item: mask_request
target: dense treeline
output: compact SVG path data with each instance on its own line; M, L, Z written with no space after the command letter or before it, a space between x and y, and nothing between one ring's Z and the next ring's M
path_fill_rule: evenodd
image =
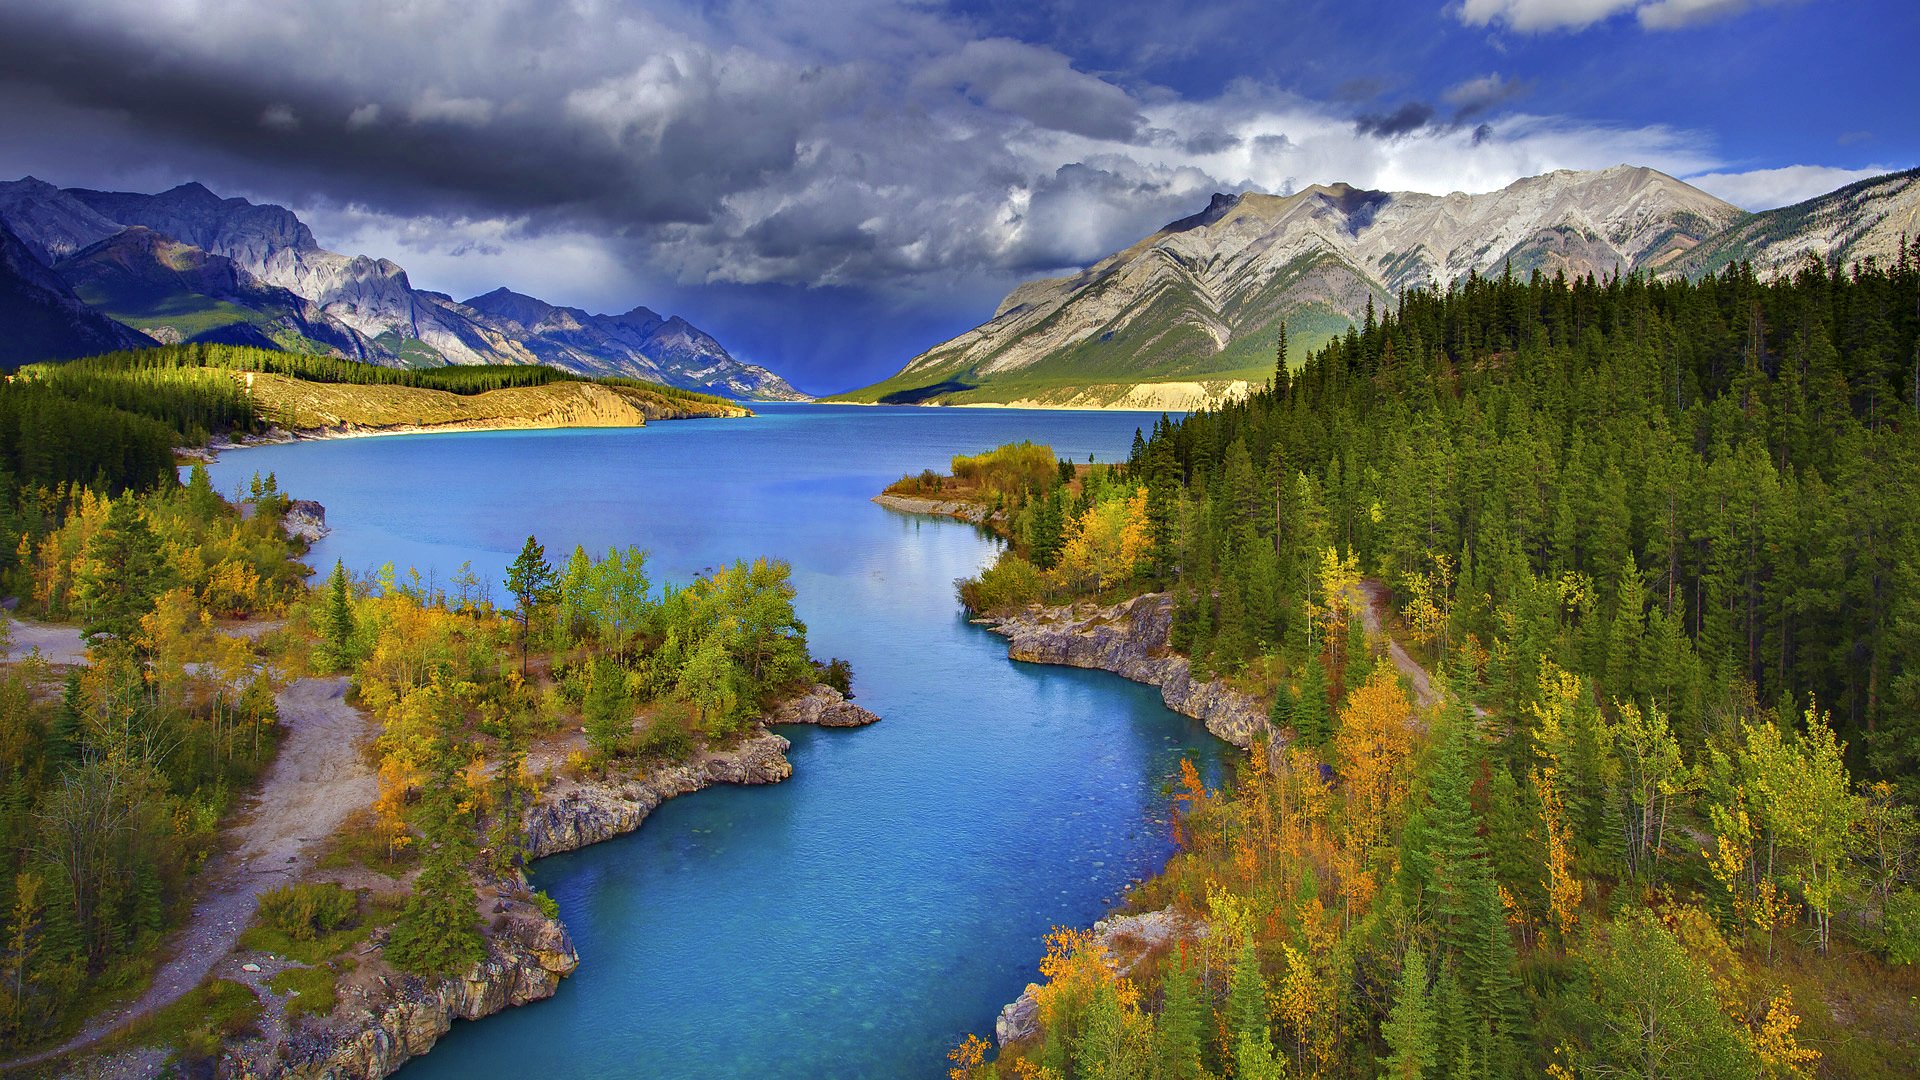
M284 500L264 495L248 518L218 497L198 468L187 486L109 498L82 491L70 516L30 551L27 605L41 613L77 620L89 643L89 663L54 681L40 664L15 665L0 674L0 995L0 1046L38 1040L74 1019L98 994L136 987L161 937L179 915L193 870L213 851L220 818L274 749L274 672L249 641L214 633L208 619L275 612L303 588L293 545L279 529Z
M83 490L107 495L156 489L174 484L174 447L206 445L211 436L262 432L271 426L235 372L270 372L313 381L422 387L464 394L585 379L581 376L542 366L457 366L420 370L394 369L334 358L225 345L197 343L106 354L65 363L29 365L0 384L0 578L18 571L21 542L33 542L61 524ZM720 398L634 379L610 378L591 381L639 390L677 402L721 402Z
M1564 631L1571 641L1560 661L1621 698L1657 705L1697 732L1711 703L1748 691L1790 713L1816 700L1892 774L1920 760L1920 536L1912 511L1919 503L1920 254L1889 267L1831 276L1815 261L1793 279L1762 283L1740 268L1701 282L1476 280L1446 294L1411 293L1398 314L1330 345L1273 392L1160 429L1137 449L1131 470L1151 485L1180 486L1189 502L1179 563L1189 647L1227 671L1282 642L1303 655L1319 553L1334 545L1397 592L1440 608L1444 645L1511 709L1530 693L1542 644Z
M978 1039L955 1050L955 1075L1140 1078L1909 1075L1920 985L1920 833L1911 804L1920 749L1920 491L1920 247L1891 265L1763 282L1741 267L1702 282L1470 280L1444 293L1417 293L1309 358L1251 399L1142 432L1126 467L1067 488L1066 536L1096 551L1102 512L1118 521L1108 576L1064 573L1031 515L1000 562L961 591L975 607L1163 588L1176 596L1175 643L1201 667L1271 701L1276 743L1252 752L1232 790L1208 791L1190 769L1179 792L1178 855L1133 903L1175 909L1206 929L1157 948L1118 947L1069 931L1052 939L1036 996L1041 1034L989 1063ZM1365 623L1376 612L1435 674L1432 692L1387 661Z
M673 399L718 403L723 398L643 380L620 377L593 378L544 365L452 365L428 368L394 368L341 358L229 345L193 343L112 353L61 364L32 365L28 370L37 379L65 370L85 371L95 375L211 369L272 373L315 382L361 385L390 385L441 390L457 394L472 395L500 389L549 385L553 383L591 381L640 389Z

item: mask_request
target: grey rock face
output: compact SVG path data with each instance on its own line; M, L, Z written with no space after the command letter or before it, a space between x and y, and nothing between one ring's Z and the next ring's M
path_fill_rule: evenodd
M1244 748L1271 737L1266 712L1257 700L1218 681L1195 679L1188 660L1169 649L1173 610L1172 598L1164 594L1149 594L1109 607L1084 612L1076 608L1039 609L987 623L989 629L1008 638L1011 659L1104 670L1160 689L1164 703L1172 710L1201 721L1213 735Z
M1435 195L1361 190L1344 184L1316 185L1293 195L1217 195L1205 212L1173 224L1075 275L1023 283L1005 298L992 320L910 360L899 376L928 387L948 380L985 386L997 375L1034 371L1065 379L1083 371L1089 383L1198 376L1225 354L1228 368L1269 362L1277 323L1289 319L1295 337L1332 333L1360 320L1369 301L1384 309L1403 288L1453 283L1469 275L1565 271L1569 276L1667 268L1698 243L1746 216L1738 208L1652 169L1620 166L1595 172L1562 171L1524 179L1491 193Z
M664 318L641 306L621 315L594 315L501 290L463 302L412 286L404 269L390 260L340 254L320 247L308 227L286 208L219 196L195 182L156 194L59 189L31 177L0 185L0 220L14 228L33 259L49 266L136 226L229 262L258 288L284 291L306 306L301 318L322 331L307 335L342 356L382 363L547 364L589 375L634 377L727 396L771 400L807 400L767 368L739 362L716 340L678 317Z

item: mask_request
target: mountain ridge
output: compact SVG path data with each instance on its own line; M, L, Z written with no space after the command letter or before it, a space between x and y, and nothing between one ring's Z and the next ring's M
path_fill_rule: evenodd
M216 296L183 281L178 294L163 304L157 294L168 268L157 264L142 268L152 310L136 315L134 322L168 340L210 340L316 351L395 366L549 363L581 374L635 377L688 389L754 399L803 400L807 398L765 367L738 361L712 336L677 317L663 318L643 306L619 315L594 315L525 297L548 311L567 311L579 326L529 327L412 284L404 268L389 259L340 254L321 247L308 226L288 208L220 196L196 181L153 194L59 188L31 176L0 184L0 216L35 260L51 269L131 228L146 229L228 263L248 279ZM209 305L232 305L219 327L206 327ZM187 309L188 317L168 321L168 307Z
M1180 407L1243 391L1270 376L1278 324L1287 321L1295 359L1412 287L1437 287L1493 272L1700 274L1742 255L1776 271L1816 246L1833 258L1893 251L1896 225L1920 233L1920 170L1862 182L1796 206L1753 215L1653 168L1621 165L1594 171L1557 170L1477 194L1374 191L1343 183L1318 184L1288 195L1215 193L1207 206L1072 274L1023 282L1008 293L987 322L912 357L894 376L834 400L905 403L1057 405L1071 407ZM1808 221L1826 232L1808 240ZM1892 208L1864 205L1866 195Z
M66 359L123 349L150 347L158 343L136 330L93 310L73 292L70 286L41 262L33 249L0 220L0 321L9 331L0 335L0 371L10 371L25 363L48 358Z

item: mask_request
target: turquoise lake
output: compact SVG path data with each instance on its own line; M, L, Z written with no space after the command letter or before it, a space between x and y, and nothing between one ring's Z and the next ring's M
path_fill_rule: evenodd
M557 563L578 543L595 552L632 543L648 550L654 578L682 579L738 558L766 555L790 561L814 655L849 659L858 701L884 720L853 732L787 728L795 777L774 787L717 788L666 803L635 834L533 864L533 881L557 899L583 961L553 999L456 1028L401 1077L944 1078L946 1050L969 1031L990 1035L995 1014L1032 979L1050 926L1091 924L1170 854L1167 787L1184 755L1217 778L1228 750L1196 724L1163 708L1155 691L1106 674L1009 662L1003 640L965 621L952 586L991 559L998 544L969 525L887 512L868 498L903 473L946 469L949 457L1028 437L1076 459L1120 460L1149 414L762 405L753 420L664 422L641 429L429 435L306 443L227 453L211 470L222 491L271 470L285 492L324 503L332 530L309 561L364 571L388 561L445 579L465 561L496 584L530 532Z

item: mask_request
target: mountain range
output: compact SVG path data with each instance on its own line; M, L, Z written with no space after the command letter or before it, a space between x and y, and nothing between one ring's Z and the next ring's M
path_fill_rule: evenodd
M503 289L464 301L412 286L403 268L387 259L344 255L320 247L309 228L287 208L219 196L196 182L153 195L63 188L30 177L0 184L0 315L12 335L0 351L0 366L159 342L208 341L292 349L398 366L544 363L588 375L627 376L739 398L803 401L805 397L768 369L735 360L717 340L677 316L664 317L642 306L614 316L554 305ZM103 315L129 333L104 326Z
M1920 169L1864 181L1794 206L1753 215L1657 170L1623 165L1599 171L1559 171L1520 180L1492 193L1437 196L1320 184L1287 196L1214 194L1209 206L1072 275L1023 283L1005 298L989 321L919 355L891 378L840 398L867 402L1185 409L1242 392L1270 377L1280 322L1286 321L1294 360L1414 287L1444 287L1474 274L1605 275L1628 272L1697 277L1745 260L1763 275L1792 269L1811 254L1836 266L1895 255L1903 235L1920 234Z

